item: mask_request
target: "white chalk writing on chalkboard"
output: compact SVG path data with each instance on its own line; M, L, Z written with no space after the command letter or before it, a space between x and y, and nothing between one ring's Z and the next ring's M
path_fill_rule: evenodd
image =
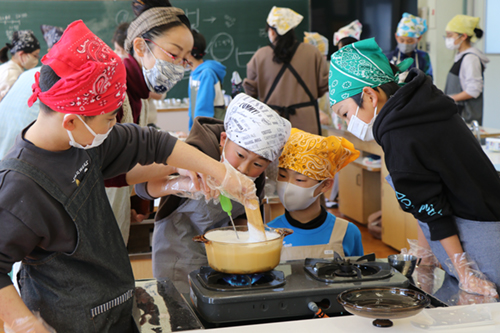
M216 19L216 17L212 17L214 16L210 17L209 19L203 19L204 22L210 22L212 25Z
M232 53L234 50L234 40L232 36L224 32L222 32L215 35L211 40L207 48L207 52L211 55L213 59L217 61L222 62L226 60L231 57Z
M10 15L0 16L0 24L2 24L5 26L5 30L6 36L10 41L14 32L15 31L20 30L21 20L28 17L28 13L17 13Z
M236 47L235 54L235 58L237 67L242 68L246 68L246 65L254 54L257 52L255 51L242 51L244 52L239 51L239 47ZM259 46L256 48L258 49L261 47ZM240 60L240 58L241 57L244 59Z
M224 15L225 21L225 25L229 28L235 24L236 20L235 18L231 17L228 15Z
M196 29L199 27L199 22L200 20L199 15L200 17L200 12L199 8L196 8L196 10L189 11L187 8L184 10L186 17L190 20L191 26L191 28ZM192 17L196 18L193 21Z
M115 17L116 26L124 22L128 22L129 20L130 13L127 10L123 9L119 11L118 12Z

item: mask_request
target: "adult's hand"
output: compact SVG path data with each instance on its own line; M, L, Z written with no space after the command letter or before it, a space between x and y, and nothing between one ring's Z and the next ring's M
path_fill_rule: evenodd
M256 188L254 182L249 178L228 164L229 162L222 163L226 167L226 172L223 180L220 184L214 177L209 176L207 180L209 186L212 190L216 190L228 197L239 202L250 209L258 209L254 202L259 202L256 193Z

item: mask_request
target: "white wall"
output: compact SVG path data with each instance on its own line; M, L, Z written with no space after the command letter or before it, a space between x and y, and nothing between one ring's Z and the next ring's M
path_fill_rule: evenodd
M454 51L449 50L445 47L445 43L443 37L445 34L445 28L447 24L455 15L463 13L463 0L418 0L419 15L427 19L429 28L426 34L424 34L425 40L423 39L421 43L425 43L422 48L428 52L430 56L434 74L434 83L439 89L444 90L447 75L454 62Z
M500 82L498 79L500 75L500 54L487 54L487 56L490 60L484 73L484 118L483 125L487 127L500 128L500 106L498 101L498 97L500 93ZM476 16L481 18L480 23L481 28L485 27L486 0L467 0L473 3L472 12L467 14ZM476 45L477 48L484 52L484 37ZM498 34L498 31L485 31L485 34L492 33Z
M424 35L425 39L422 41L424 50L428 47L429 52L434 71L434 82L439 89L444 89L446 80L446 76L454 61L454 51L446 49L443 37L445 33L445 27L449 20L458 14L465 14L480 17L480 27L485 28L485 20L486 0L418 0L419 14L423 17L427 16L429 28L428 32ZM497 79L500 75L500 55L495 55L491 54L487 55L490 60L484 74L484 110L483 127L500 128L500 108L498 100L498 96L500 93L500 80ZM476 43L475 47L484 52L484 37ZM490 33L499 33L485 31L485 34ZM491 1L500 1L500 0L488 0Z

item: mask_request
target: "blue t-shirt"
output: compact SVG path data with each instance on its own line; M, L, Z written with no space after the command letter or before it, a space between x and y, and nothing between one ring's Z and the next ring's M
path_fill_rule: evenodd
M13 145L20 132L32 122L37 119L39 111L39 103L38 98L31 108L28 105L28 100L32 94L32 86L35 81L34 77L35 73L39 71L41 67L39 66L22 73L11 88L7 94L2 100L0 104L0 117L2 120L0 123L0 159L2 159Z
M286 236L283 240L283 246L308 246L328 244L330 240L335 223L336 218L332 213L327 213L326 221L319 227L314 229L302 229L292 226L288 221L284 215L280 216L268 223L268 226L274 228L288 228L294 230L293 234ZM348 222L348 226L342 243L345 256L360 256L364 255L361 234L357 226L350 222Z

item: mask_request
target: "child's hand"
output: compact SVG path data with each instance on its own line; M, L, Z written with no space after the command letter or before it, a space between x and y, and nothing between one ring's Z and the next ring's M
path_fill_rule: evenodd
M498 295L495 284L488 280L488 279L483 273L479 271L475 262L469 258L465 252L456 254L450 259L451 263L447 262L448 267L453 271L454 270L459 280L459 288L464 291L473 294L495 297L498 297Z

